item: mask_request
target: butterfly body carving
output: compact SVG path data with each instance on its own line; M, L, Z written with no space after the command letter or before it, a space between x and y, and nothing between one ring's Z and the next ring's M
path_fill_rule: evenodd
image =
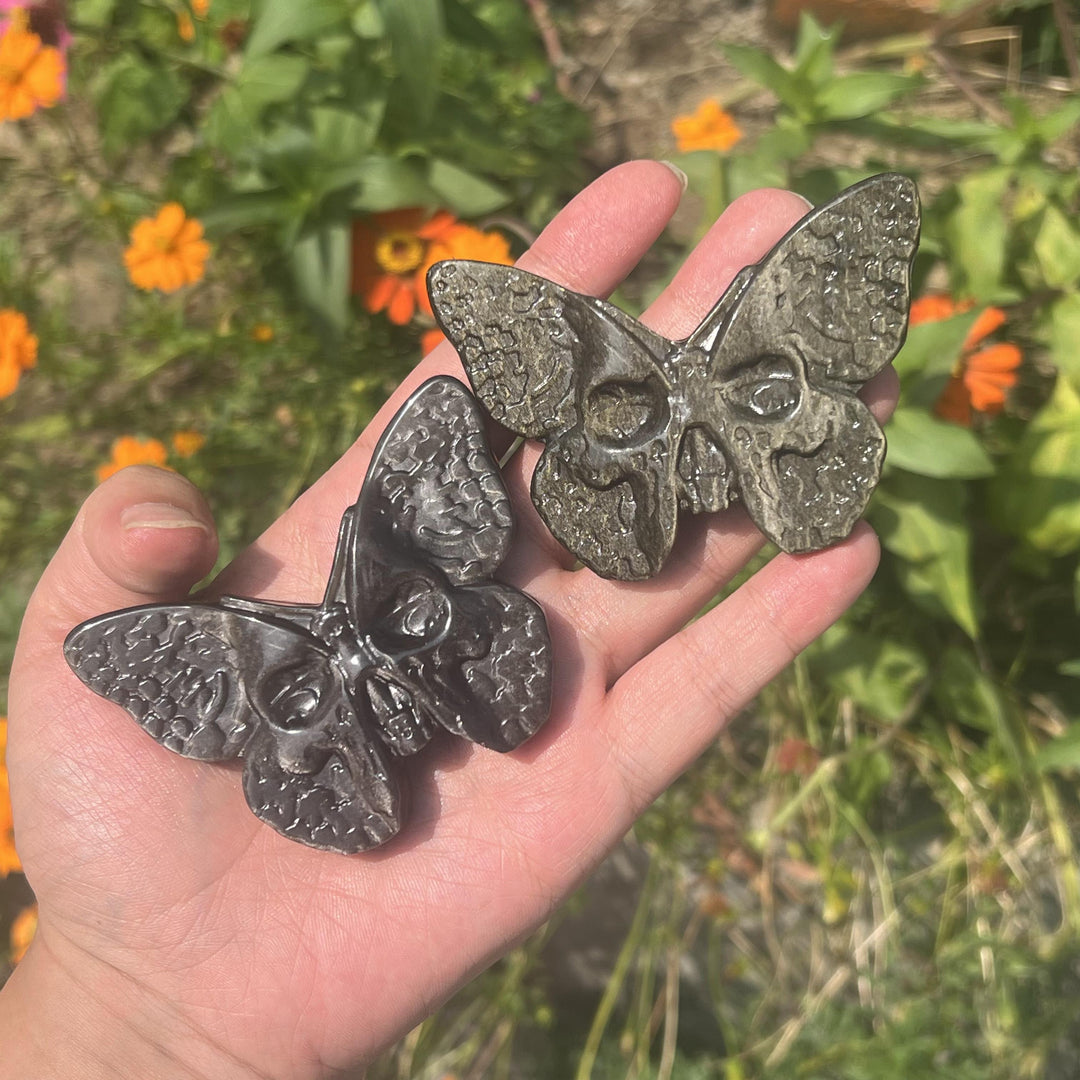
M740 500L763 533L787 552L811 551L846 537L864 509L880 474L886 440L856 390L894 357L906 335L910 270L919 237L919 200L912 180L888 173L857 184L803 217L760 263L742 270L696 331L686 340L669 341L603 300L586 297L515 268L463 261L437 263L427 279L436 320L457 349L480 401L496 420L519 434L547 442L532 481L533 502L552 533L580 560L603 576L633 581L657 574L674 544L678 511L714 512Z
M508 550L512 529L508 498L483 436L481 415L470 393L453 378L435 378L422 385L396 415L380 441L358 500L343 516L330 580L320 605L295 605L223 596L218 602L143 606L92 618L72 631L64 645L72 669L93 690L124 707L155 740L181 755L208 760L244 759L244 793L254 813L286 836L311 846L350 853L378 846L400 831L406 807L396 759L420 752L440 727L501 752L511 750L533 734L547 718L551 691L550 646L543 611L529 596L490 579Z

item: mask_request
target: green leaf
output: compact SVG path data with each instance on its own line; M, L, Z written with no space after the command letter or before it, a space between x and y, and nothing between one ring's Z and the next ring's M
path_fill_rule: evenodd
M374 40L382 38L386 33L386 28L376 0L364 0L354 13L351 24L354 33L361 39Z
M1046 205L1033 247L1035 258L1045 284L1051 288L1060 289L1075 286L1080 279L1080 234L1070 221L1054 205Z
M1035 126L1041 139L1047 144L1052 143L1066 134L1080 122L1080 97L1073 95L1059 108L1050 112L1035 122Z
M977 636L978 628L970 563L970 538L964 511L966 500L963 482L953 479L934 479L916 476L898 469L892 471L880 485L871 506L871 518L881 537L883 546L898 558L895 568L905 590L921 605L935 614L946 614L973 638Z
M250 60L272 52L280 46L288 42L309 40L331 25L348 17L352 4L347 0L262 0L254 20L254 24L244 52Z
M343 335L348 319L348 294L350 279L350 228L348 224L336 223L301 237L294 246L290 255L292 271L300 297L337 338Z
M310 115L313 144L321 159L326 162L344 162L353 164L368 151L374 141L382 119L384 103L383 99L374 99L365 103L362 109L349 109L327 106L312 109Z
M1080 386L1080 293L1070 292L1053 303L1049 310L1049 346L1052 360L1059 370L1067 374L1073 382L1074 386Z
M795 50L795 73L814 87L823 86L831 80L833 75L833 54L843 26L838 23L825 30L808 11L801 10Z
M919 684L927 675L927 659L915 648L895 640L877 638L843 622L829 630L809 654L808 661L815 676L825 679L835 691L885 720L894 721L902 716Z
M1072 770L1080 767L1080 723L1071 723L1062 734L1043 746L1035 755L1035 762L1038 768L1045 771Z
M1065 555L1080 549L1080 393L1066 377L1059 376L1051 399L1026 429L1016 449L1004 462L990 488L990 508L999 526L1008 534L1019 536L1035 548L1053 556Z
M358 174L360 189L350 204L355 211L378 212L410 206L437 204L439 200L426 178L424 169L415 161L370 155L359 165Z
M501 44L498 36L489 25L476 16L461 0L443 0L443 5L446 31L448 36L464 44L495 51Z
M150 65L129 54L121 57L102 73L97 102L103 140L107 151L113 154L130 151L135 143L162 130L175 120L188 99L189 86L173 68L162 65Z
M977 437L968 429L939 420L922 409L898 407L887 429L889 462L910 472L925 476L943 478L976 478L994 474L993 462Z
M431 187L443 204L462 216L475 217L492 212L509 202L510 196L505 190L446 161L435 158L431 164L428 181Z
M850 119L871 115L921 85L922 80L916 77L882 72L855 72L834 78L818 93L817 102L822 116L829 120Z
M993 168L974 173L957 184L959 204L946 221L944 234L952 249L954 262L960 273L959 291L982 300L994 300L1000 295L1006 262L1007 222L1002 209L1010 179L1010 171L1004 168Z
M381 0L380 9L391 43L395 66L410 99L410 103L422 121L428 119L432 114L439 83L439 48L443 35L443 14L441 0Z
M79 0L75 14L79 26L89 29L102 29L111 21L118 0Z
M759 49L749 46L725 44L722 49L730 63L743 75L772 91L781 102L790 107L802 106L805 97L802 84L792 73L782 66L767 53Z
M271 191L238 195L221 201L204 212L200 218L208 233L218 234L255 226L283 223L291 217L295 209L295 202L292 197L279 191Z
M979 313L976 309L966 313L937 321L922 323L910 327L903 347L893 362L894 367L904 383L913 375L933 376L950 375L957 362L965 340Z
M235 86L241 101L253 114L268 105L293 99L299 90L310 69L309 62L302 57L285 54L278 54L247 59L237 75Z
M244 64L233 86L227 86L214 103L205 123L205 138L210 146L238 155L236 151L249 147L253 127L257 125L264 109L269 105L291 100L296 97L310 70L309 64L304 58L280 54L256 58Z
M1018 760L1020 756L1009 724L1006 706L999 689L980 667L970 648L951 645L945 650L936 673L932 696L944 716L998 737L1012 757Z

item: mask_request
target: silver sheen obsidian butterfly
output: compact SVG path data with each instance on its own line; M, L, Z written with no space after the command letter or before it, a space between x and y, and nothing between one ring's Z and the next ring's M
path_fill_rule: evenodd
M399 831L405 810L395 760L423 749L439 726L496 751L513 750L547 719L551 692L550 647L543 611L528 595L489 580L507 553L512 531L510 504L483 434L481 412L463 384L444 376L422 384L391 421L374 454L359 500L344 513L326 596L319 605L297 605L224 597L216 602L142 606L93 618L73 630L65 642L65 657L78 676L94 691L124 707L156 741L181 755L208 760L243 758L244 795L255 814L287 837L315 847L351 853L380 845Z
M855 185L803 217L760 263L743 269L701 325L685 340L670 342L603 300L580 295L534 275L505 266L463 261L438 262L429 272L428 285L436 320L457 350L480 401L496 420L518 434L547 441L532 480L532 499L551 532L580 560L604 577L635 581L658 573L674 544L678 508L715 512L740 499L763 534L789 553L815 550L846 537L861 515L879 477L885 449L884 435L855 392L895 356L905 338L910 297L909 276L920 228L918 194L912 180L888 173Z

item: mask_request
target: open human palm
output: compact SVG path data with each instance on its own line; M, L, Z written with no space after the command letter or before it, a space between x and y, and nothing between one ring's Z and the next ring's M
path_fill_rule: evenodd
M93 492L30 602L12 673L8 759L19 851L40 905L39 936L0 999L0 1041L10 1035L16 1054L0 1062L0 1077L31 1075L16 1063L50 1063L53 1076L115 1075L310 1078L369 1059L540 922L622 836L637 815L709 744L726 720L853 601L876 568L878 549L871 530L861 526L846 542L808 556L778 556L700 620L688 622L758 549L761 536L738 509L685 521L671 559L657 579L639 583L609 582L582 568L549 536L528 500L528 482L539 448L528 443L504 473L518 522L514 546L497 577L530 593L546 610L552 641L554 696L549 724L519 750L503 756L449 737L408 763L413 803L403 833L383 849L352 858L310 849L285 839L250 814L235 768L180 758L154 743L116 706L91 694L65 666L61 643L76 622L122 606L181 599L214 563L216 544L210 512L199 494L178 475L142 466L122 471ZM434 374L463 375L452 348L443 344L419 365L349 452L222 574L206 593L316 602L326 586L342 512L355 498L382 428L413 389ZM599 178L557 217L519 264L582 293L605 295L621 281L667 224L682 194L677 175L659 163L634 161ZM797 195L763 190L729 207L643 319L671 339L692 331L739 269L760 259L807 208ZM879 416L888 410L896 385L890 369L863 392ZM63 1019L69 1045L54 1048L46 1036ZM66 1066L78 1048L84 1071ZM497 454L510 439L495 435Z

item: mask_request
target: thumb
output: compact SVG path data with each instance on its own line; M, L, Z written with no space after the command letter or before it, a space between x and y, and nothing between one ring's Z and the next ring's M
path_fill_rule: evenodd
M182 599L196 582L210 572L217 555L217 537L209 507L200 492L190 482L173 472L146 466L133 466L120 471L102 484L87 498L73 525L45 571L28 605L20 643L31 650L63 640L74 625L93 615L145 603Z

